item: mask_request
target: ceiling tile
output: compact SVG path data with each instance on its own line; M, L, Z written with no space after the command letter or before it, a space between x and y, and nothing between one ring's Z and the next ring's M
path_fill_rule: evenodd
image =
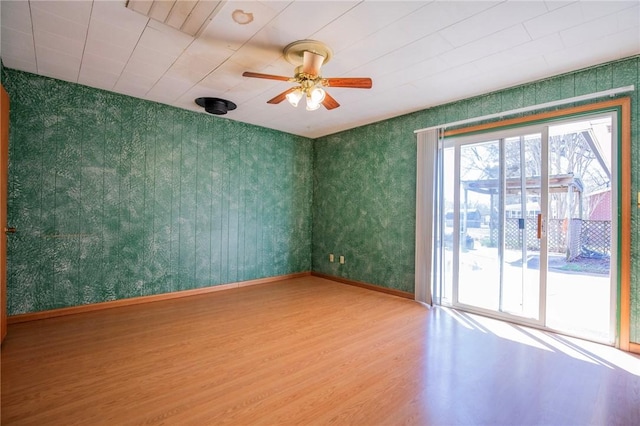
M637 0L631 1L583 1L579 3L583 13L585 22L601 18L622 11L627 11L624 13L633 13L632 10L637 8L638 4Z
M430 60L452 49L452 46L437 33L422 38L399 49L395 50L351 71L355 75L369 75L383 76L386 74L411 67L413 65Z
M172 65L176 58L175 56L165 55L153 50L140 47L137 47L125 67L124 71L140 75L145 75L157 81Z
M134 45L129 48L126 48L120 45L111 44L103 38L93 37L89 37L85 46L84 55L88 54L105 57L115 62L126 63L129 59L133 51Z
M32 16L32 23L34 32L46 32L58 35L64 37L80 41L84 41L86 35L89 22L88 16L84 19L80 21L75 21L53 14L46 12L51 8L38 8L32 6L31 12ZM45 4L50 2L37 2L40 5ZM59 10L68 10L66 7ZM66 2L70 4L74 4L74 2ZM58 4L61 2L51 2Z
M176 61L179 56L168 54L164 54L148 48L138 46L134 51L128 62L127 66L139 66L141 70L145 66L152 70L166 72L172 64Z
M15 29L27 33L32 32L31 15L30 8L28 2L19 0L13 1L9 1L3 0L1 4L1 16L2 34L4 37L4 29Z
M548 63L541 57L535 57L503 67L497 67L484 72L480 71L471 75L468 79L460 81L461 86L473 87L477 88L487 86L491 91L495 91L532 81L538 80L544 77L548 71ZM488 92L478 91L477 95Z
M545 5L549 11L552 11L556 9L564 7L570 4L575 3L575 0L569 0L565 1L559 0L546 0L544 1Z
M157 82L154 85L149 91L146 96L149 99L155 100L159 102L170 103L177 99L194 86L194 83L184 78L176 78L165 75Z
M283 54L283 50L278 46L271 46L260 41L264 36L264 34L257 34L252 40L251 44L247 44L241 47L233 56L234 62L245 67L246 70L255 71L261 71L275 62L281 59L284 63ZM290 71L287 75L293 75L294 65L289 65Z
M6 55L24 61L31 62L35 62L36 57L33 37L32 33L25 33L8 28L2 28L1 45L2 58Z
M542 56L547 53L565 49L559 34L551 34L551 35L528 42L503 51L482 57L469 64L480 72L493 72L497 70L504 69L510 70L515 65L524 62L528 62L534 58L538 58L543 61Z
M443 37L455 46L461 46L487 36L503 29L508 28L525 20L529 20L548 12L543 2L529 1L513 1L511 2L503 2L462 21L443 29L441 33Z
M141 36L143 30L137 31L127 31L116 25L95 19L91 21L87 36L88 42L99 41L97 42L108 43L112 45L117 46L121 49L132 51L135 46L138 42Z
M394 27L397 31L409 34L414 38L418 38L435 33L458 23L463 22L484 11L492 8L500 3L500 1L435 1L431 2L423 2L427 4L399 21L394 23Z
M640 2L633 7L617 13L619 29L625 29L623 30L632 29L637 29L640 33Z
M218 65L230 57L236 51L227 48L224 42L209 39L207 40L200 38L201 39L196 39L185 49L184 54L185 54L199 58L203 62Z
M530 36L534 39L558 32L584 22L584 19L580 5L577 3L571 3L556 9L551 12L547 13L526 21L524 25Z
M399 1L397 2L341 2L345 7L341 14L324 26L314 31L312 38L322 41L331 46L336 54L351 45L384 28L401 18L424 6L424 2L414 2ZM299 22L304 22L304 15Z
M413 77L413 81L420 80L426 77L439 74L448 72L451 68L439 57L434 58L430 58L426 60L413 65L405 70Z
M86 27L88 24L94 2L82 1L41 0L30 0L29 2L32 13L37 12L42 12L59 17L72 22L78 25Z
M480 39L444 53L439 57L452 67L472 62L485 56L500 52L531 41L529 36L521 24L505 29Z
M35 30L34 33L35 44L40 47L44 47L53 51L61 52L78 59L81 59L84 51L84 40L73 39L52 33Z
M194 84L200 81L217 68L218 64L215 64L203 61L198 56L185 53L178 58L170 67L167 71L165 75L172 78L181 78L191 82Z
M221 1L201 0L196 4L191 14L187 18L181 29L184 32L191 35L196 36L204 29L213 18L214 15L220 8Z
M137 46L160 52L167 55L176 56L182 53L189 44L195 39L185 34L164 24L151 20L142 34Z
M333 23L342 19L345 13L355 6L357 2L345 1L343 2L325 2L314 10L313 14L309 14L309 3L303 2L292 2L260 30L251 40L251 46L256 44L277 54L282 54L283 48L294 41L308 39L319 40L331 46L331 40L327 40L319 31L325 30L327 22Z
M88 66L83 63L78 80L78 83L97 88L107 90L112 90L120 75L120 73L115 74L108 72L102 68L97 68L92 65Z
M176 1L167 18L166 23L173 28L180 29L184 24L196 5L197 1L182 0L184 1Z
M37 75L38 71L37 66L35 60L26 60L20 57L15 57L10 54L5 53L3 49L2 56L3 66L9 68L32 73Z
M166 20L169 16L173 8L177 4L175 0L169 0L165 1L153 1L148 9L144 8L144 10L138 10L135 6L133 9L148 16L153 19L166 23ZM137 3L134 1L130 1L127 3L127 7L131 8ZM190 3L195 7L195 2L185 2ZM185 17L182 21L183 23L186 18L186 15ZM180 27L173 27L179 29L179 28Z
M232 61L227 61L202 80L200 84L205 87L213 89L218 91L223 92L245 82L247 80L256 80L252 79L248 79L242 76L245 68L240 65L236 64ZM259 80L264 85L265 81L272 84L276 82L265 80Z
M339 76L348 72L352 69L356 68L358 64L365 64L375 60L396 50L411 43L412 38L406 34L397 31L394 29L389 28L377 32L368 37L366 41L360 41L337 53L341 56L339 64L333 67ZM397 35L393 37L390 37L391 32ZM375 45L375 49L370 47Z
M79 74L80 64L81 59L66 54L59 51L55 51L41 46L36 46L38 73L67 81L76 82Z
M636 7L617 13L608 15L598 19L597 25L594 21L589 21L579 25L560 32L563 42L566 47L571 47L591 41L595 41L602 38L630 28L637 28L640 24L640 6L636 5ZM640 39L640 31L636 35ZM633 13L628 12L633 11Z
M120 61L112 59L114 57L108 56L97 55L90 53L85 53L82 60L82 70L86 67L94 69L102 70L104 72L116 75L119 75L124 69L126 65L126 61Z
M597 40L588 40L583 43L561 50L544 54L545 59L553 68L552 72L557 73L567 72L571 70L596 65L600 63L623 58L631 54L637 54L640 50L640 39L637 27L624 31L612 34ZM594 50L600 52L596 60L591 53Z
M128 8L130 8L138 13L148 16L154 4L154 0L131 0L126 3ZM175 4L175 0L168 0L167 3Z
M154 20L160 22L191 36L197 36L201 30L205 28L220 7L220 1L204 0L158 0L152 1L146 0L129 0L126 4L127 8L137 12Z
M141 34L150 19L127 8L126 6L126 0L120 0L118 1L97 1L93 2L91 17L92 24L96 20L112 25L128 32L132 32ZM114 36L118 34L113 33Z
M147 75L136 74L127 70L125 70L120 76L117 82L114 86L114 90L118 92L123 93L142 98L144 99L146 94L153 86L156 82L157 78L150 77Z
M340 64L334 68L335 75L341 75L355 68L355 62L365 64L408 46L421 39L435 33L437 29L451 24L493 5L489 2L443 2L433 2L394 22L361 41L339 50L341 57ZM439 40L451 44L439 35Z
M290 3L277 1L271 2L260 2L234 1L232 2L226 2L201 34L200 38L204 40L215 40L225 43L226 47L233 50L237 50L250 39L262 28L272 20L285 7ZM234 22L232 17L235 10L251 15L254 20L244 25Z

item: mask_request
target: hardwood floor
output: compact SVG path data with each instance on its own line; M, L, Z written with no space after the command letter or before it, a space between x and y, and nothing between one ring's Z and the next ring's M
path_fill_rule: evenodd
M640 425L640 358L618 350L442 308L428 309L410 300L314 277L303 277L282 282L235 289L198 296L10 325L2 350L2 424L57 425L129 424L258 425L293 424L415 425L495 424L516 425Z

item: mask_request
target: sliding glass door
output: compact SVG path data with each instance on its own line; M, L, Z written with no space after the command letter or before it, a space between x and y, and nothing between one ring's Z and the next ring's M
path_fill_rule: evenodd
M615 156L613 130L616 121L613 113L545 125L537 125L444 140L442 197L445 210L442 225L442 285L440 294L442 302L462 309L507 318L518 322L550 328L576 335L610 343L613 338L615 279L610 273L610 265L615 256L615 216L611 202L615 197L616 180L611 159Z
M612 343L615 335L617 281L616 266L617 262L618 196L617 161L611 160L617 158L617 120L615 114L603 116L593 116L550 125L548 145L549 194L547 212L548 266L546 270L546 325L551 328L594 340Z
M491 139L486 137L479 140L475 138L456 143L448 143L446 150L454 162L447 169L449 176L446 180L445 205L449 207L445 215L445 240L451 252L451 273L455 304L459 306L509 314L535 322L540 320L541 283L540 276L540 240L538 234L538 216L541 211L541 177L546 171L542 166L541 133L523 133L518 135Z

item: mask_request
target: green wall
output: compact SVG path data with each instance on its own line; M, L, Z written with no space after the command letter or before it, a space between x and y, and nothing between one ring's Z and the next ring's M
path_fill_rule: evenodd
M3 82L11 100L8 222L19 230L8 238L8 315L169 292L311 270L312 140L200 113L191 112L82 86L3 68Z
M414 132L418 127L417 121L411 115L373 124L316 140L314 154L313 261L314 271L411 292L414 284L416 148ZM329 253L335 254L337 262L329 263ZM345 255L345 264L341 265L337 260L339 255Z
M9 237L9 315L135 296L153 294L310 270L412 292L414 276L415 178L415 129L633 84L632 103L632 195L640 191L640 151L638 147L640 56L433 108L317 139L308 139L37 76L8 69L2 71L3 83L12 97L9 219L19 232ZM640 221L635 207L632 213L632 294L631 341L640 343L640 247L635 236L640 234ZM347 264L329 263L328 253L345 256Z
M624 86L635 85L636 90L632 94L632 195L640 191L640 153L638 136L640 72L640 57L633 57L537 82L437 107L317 139L314 145L313 265L313 270L350 279L412 292L414 283L415 181L416 148L414 130L431 126ZM640 246L637 238L632 238L632 296L631 341L640 342ZM640 219L634 207L632 215L632 236L640 235ZM342 265L329 262L328 253L345 256L346 263Z

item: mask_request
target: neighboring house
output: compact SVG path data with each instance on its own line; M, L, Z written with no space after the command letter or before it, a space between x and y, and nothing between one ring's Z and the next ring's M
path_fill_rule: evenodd
M587 207L588 215L587 214L588 220L611 221L611 188L607 188L602 190L585 195L585 203Z

